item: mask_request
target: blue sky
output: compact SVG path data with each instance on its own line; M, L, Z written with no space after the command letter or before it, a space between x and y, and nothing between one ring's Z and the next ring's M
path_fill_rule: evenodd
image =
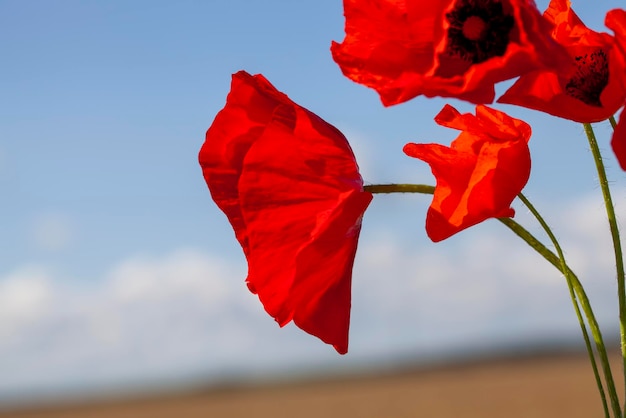
M343 40L343 13L340 1L291 2L284 0L140 1L0 0L0 189L3 194L0 255L0 397L27 396L60 388L111 388L123 382L136 384L216 378L233 371L246 374L306 369L312 365L347 366L367 362L383 364L407 353L420 356L551 338L576 338L578 332L563 279L495 222L488 222L437 245L427 240L423 227L428 196L377 196L366 214L355 269L350 353L342 358L322 343L292 326L280 330L245 286L246 263L226 219L211 201L196 158L211 120L224 104L232 72L262 73L278 88L343 131L351 142L367 183L434 182L427 166L401 154L405 142L449 142L456 133L436 126L432 119L445 102L471 112L470 104L449 100L419 98L393 108L383 108L374 92L343 77L328 53L331 40ZM580 125L511 106L496 106L532 124L533 171L526 192L553 222L582 277L594 276L589 285L608 329L614 329L612 264L593 165ZM596 125L616 195L617 212L625 208L624 176L610 152L608 123ZM574 8L589 26L602 31L605 11L623 5L621 0L573 1ZM518 220L533 225L522 208ZM542 11L548 1L537 2Z

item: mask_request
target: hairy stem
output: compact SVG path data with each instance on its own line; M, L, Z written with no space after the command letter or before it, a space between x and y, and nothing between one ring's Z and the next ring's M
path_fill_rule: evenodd
M623 370L626 390L626 292L624 266L620 236L606 172L598 144L591 124L585 122L584 127L593 156L603 197L613 244L616 268L619 310L620 336ZM623 410L626 411L626 403Z
M563 274L566 280L570 295L581 329L590 361L601 398L606 418L610 416L602 382L597 366L593 348L591 344L585 323L581 313L579 303L583 305L583 309L589 323L595 323L595 327L591 326L593 337L596 342L598 351L603 353L600 357L611 400L611 406L616 417L620 417L621 413L619 399L616 392L608 358L602 337L594 315L588 299L580 283L572 271L567 265L561 246L548 224L527 198L521 192L518 197L523 202L539 223L553 244L557 252L559 265L554 264ZM576 295L580 292L580 296ZM577 286L579 289L577 293Z

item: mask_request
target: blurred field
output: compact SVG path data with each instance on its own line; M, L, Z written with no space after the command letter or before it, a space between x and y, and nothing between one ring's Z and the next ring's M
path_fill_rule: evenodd
M0 412L0 418L133 418L260 417L331 418L335 417L382 418L427 417L431 418L474 417L542 418L547 417L591 418L603 416L601 403L586 355L576 354L563 354L504 359L485 360L426 368L409 367L377 375L366 374L324 379L307 379L272 384L222 387L173 394L105 402L101 401L81 404L70 404ZM620 367L614 367L614 372L618 377L621 372Z

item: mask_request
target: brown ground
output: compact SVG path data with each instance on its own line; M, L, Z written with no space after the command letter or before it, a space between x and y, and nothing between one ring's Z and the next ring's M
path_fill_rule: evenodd
M172 417L193 418L283 417L308 418L318 417L331 418L394 418L415 417L442 418L457 417L470 418L475 417L542 418L547 417L590 418L603 416L601 403L586 355L545 355L536 357L478 362L427 369L405 370L384 375L315 380L237 388L233 387L122 401L102 402L0 412L0 418L168 418ZM614 373L620 377L620 368L613 366Z

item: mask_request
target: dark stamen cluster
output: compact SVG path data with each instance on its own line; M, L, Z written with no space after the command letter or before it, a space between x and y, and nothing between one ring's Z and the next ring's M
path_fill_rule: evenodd
M608 59L607 55L601 48L589 54L586 54L575 57L576 71L574 75L568 82L565 87L567 94L591 106L601 107L602 105L600 98L602 92L608 83L609 75Z
M451 12L447 13L446 17L450 24L448 31L448 42L446 53L451 56L459 57L474 64L483 62L492 57L505 55L509 40L509 34L514 25L514 20L513 16L505 14L500 0L458 0ZM464 27L469 18L479 18L486 24L482 34L478 39L466 37L467 29L464 34Z

